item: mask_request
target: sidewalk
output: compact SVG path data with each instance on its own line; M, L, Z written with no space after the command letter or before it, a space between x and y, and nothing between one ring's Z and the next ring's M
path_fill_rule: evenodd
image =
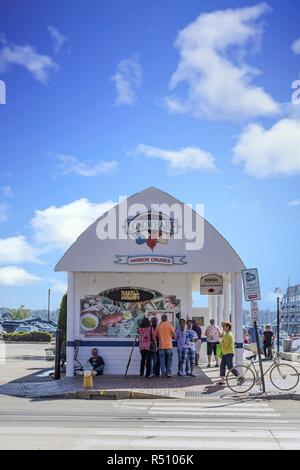
M196 377L181 377L175 376L171 378L153 378L149 379L132 376L109 376L95 377L94 382L94 387L90 389L84 389L82 383L82 376L79 375L72 378L62 378L56 381L38 382L25 382L11 383L0 385L0 395L10 395L31 398L71 398L102 399L106 398L117 399L142 398L178 398L182 399L191 398L230 398L238 396L226 387L220 386L217 383L219 377L218 369L202 369L196 366L195 371ZM266 398L273 398L300 399L300 386L291 394L290 392L286 393L275 389L267 379L266 386L268 392ZM256 397L260 392L259 387L256 386L247 394L240 395L240 398Z
M0 395L10 395L18 397L26 397L35 399L42 398L87 398L96 399L113 398L117 399L126 398L214 398L218 397L230 398L238 396L226 387L218 385L219 373L219 368L207 368L205 363L199 367L195 367L194 372L197 377L180 377L176 375L171 378L154 378L148 379L137 376L110 376L106 375L94 378L94 387L90 389L84 389L82 383L82 376L78 375L72 378L63 377L55 382L49 375L53 362L46 361L44 357L44 345L12 345L7 348L6 363L1 365ZM291 392L281 392L273 387L268 377L266 381L267 398L300 398L300 385ZM238 395L242 398L254 397L261 392L258 386L254 386L248 394ZM296 367L300 372L300 364L288 362ZM271 362L263 362L264 368L269 367Z

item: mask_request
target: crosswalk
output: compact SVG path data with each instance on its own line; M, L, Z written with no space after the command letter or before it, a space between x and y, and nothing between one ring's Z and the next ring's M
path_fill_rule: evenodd
M221 402L217 400L180 401L174 400L155 400L150 404L140 401L134 403L130 401L119 403L120 410L134 410L144 414L149 418L139 425L139 429L126 429L121 440L117 442L124 449L124 435L126 435L126 442L131 448L180 449L261 449L300 448L300 433L290 420L284 418L268 403L260 401L232 402Z
M270 402L259 400L233 401L235 400L209 399L151 399L104 401L75 400L59 401L54 403L43 401L33 404L29 403L30 410L16 402L9 411L0 407L0 449L15 449L18 442L18 448L59 449L72 449L143 450L179 450L248 449L300 449L300 415L295 406L295 412L285 411L285 407Z

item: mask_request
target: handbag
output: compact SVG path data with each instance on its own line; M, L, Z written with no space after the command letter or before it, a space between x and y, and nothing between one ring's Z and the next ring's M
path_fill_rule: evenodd
M158 350L157 345L155 341L155 338L153 328L151 328L151 335L150 352L152 353L156 353Z
M221 344L217 344L216 347L216 354L217 358L221 359L223 355L222 351Z

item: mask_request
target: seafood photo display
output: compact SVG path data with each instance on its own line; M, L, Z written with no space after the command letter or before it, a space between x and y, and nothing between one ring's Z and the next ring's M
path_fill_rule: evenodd
M151 317L156 310L159 318L164 311L169 314L171 313L170 319L174 319L175 326L177 326L180 316L180 300L172 295L163 295L155 290L142 289L153 294L153 299L140 302L136 302L113 301L107 295L113 291L116 291L121 288L117 288L94 295L86 295L80 302L80 332L85 336L90 337L94 336L103 337L135 337L140 322L144 316ZM139 290L141 288L130 288Z

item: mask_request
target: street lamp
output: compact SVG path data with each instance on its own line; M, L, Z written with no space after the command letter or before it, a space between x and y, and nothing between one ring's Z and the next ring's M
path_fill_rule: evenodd
M48 323L50 320L50 301L51 289L48 289L48 307L47 311Z
M280 300L282 299L283 295L282 290L278 287L277 287L274 292L275 295L277 299L277 353L279 353L279 335L280 317Z

